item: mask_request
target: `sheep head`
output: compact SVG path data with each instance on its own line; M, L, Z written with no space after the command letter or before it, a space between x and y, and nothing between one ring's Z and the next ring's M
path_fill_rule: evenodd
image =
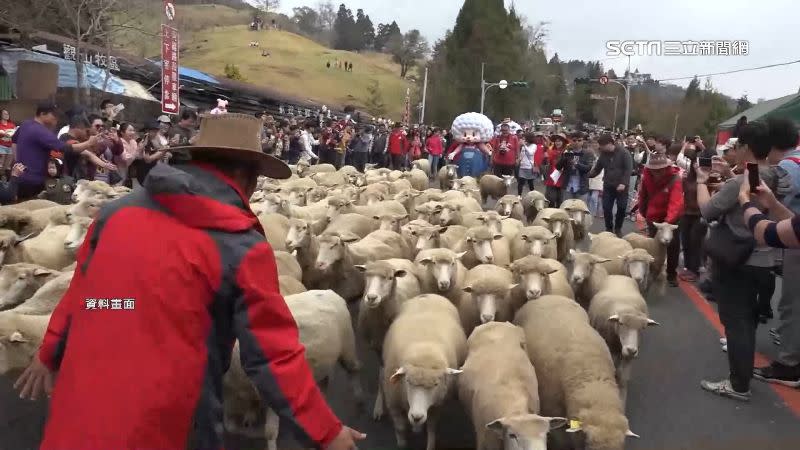
M542 226L531 226L520 230L517 238L524 242L528 250L529 255L538 256L543 257L545 246L557 237L549 229Z
M622 358L631 359L638 357L639 345L639 332L650 326L657 326L661 324L649 318L645 314L638 312L629 312L611 315L608 319L609 322L615 325L618 337L620 341Z
M443 403L447 395L450 385L455 381L454 377L463 371L447 367L438 367L437 360L427 361L420 358L419 364L409 362L397 369L390 379L390 383L398 383L402 382L409 405L408 418L414 432L419 432L426 423L429 408Z
M315 187L308 192L306 196L306 200L307 204L312 204L321 201L327 197L328 193L326 188L322 187Z
M521 200L519 196L507 195L502 197L498 200L495 208L498 213L504 217L510 217L512 213L514 208L521 205Z
M22 210L11 207L0 207L0 228L3 228L19 232L30 224L32 220L32 214L28 211Z
M623 269L626 274L636 281L639 286L640 291L644 291L647 287L649 280L650 270L650 266L655 260L645 249L633 249L620 256L623 261Z
M550 262L552 261L538 256L527 256L518 260L511 264L510 269L519 280L528 301L532 301L550 293L551 287L550 275L560 270Z
M657 231L654 238L659 244L664 246L668 246L674 238L674 231L678 229L678 225L674 225L667 223L653 223Z
M348 232L324 234L319 237L319 247L316 262L316 268L321 271L327 271L337 263L345 258L347 244L358 241L361 237Z
M585 253L570 249L570 258L573 263L572 273L570 277L570 284L574 289L582 284L591 277L596 264L600 264L611 261L610 259L602 257L589 253Z
M503 239L503 235L499 233L492 233L487 227L481 226L471 228L468 230L465 238L466 242L470 245L478 260L483 264L492 264L494 261L494 255L492 247L492 241Z
M568 419L559 417L546 417L535 414L522 414L518 415L503 417L486 424L486 428L496 433L503 443L502 448L508 449L531 450L547 450L547 438L550 431L565 427L569 423Z
M454 224L453 222L460 221L460 213L463 206L460 204L449 202L443 204L440 212L439 221L440 225L447 225Z
M5 264L0 271L0 290L3 294L0 298L0 310L14 306L19 304L34 294L35 291L51 278L59 274L58 271L48 269L34 264L24 263L18 263L16 264Z
M467 252L456 253L448 249L433 249L423 251L418 254L416 262L425 268L432 276L436 281L438 292L446 292L456 283L459 261Z
M328 206L326 216L329 222L331 221L339 215L346 213L350 211L352 207L353 201L350 199L340 195L328 198Z
M373 216L373 219L379 222L379 230L393 231L399 233L403 222L408 219L408 214L398 215L400 214L384 214L382 215L377 215Z
M394 293L397 278L405 277L408 274L406 270L395 268L389 261L373 261L363 265L356 265L355 268L364 274L365 282L365 288L363 298L364 307L371 308L376 308L380 306L383 301L391 297Z
M294 218L289 220L289 228L287 233L285 245L289 252L305 248L310 242L309 221Z
M569 199L562 202L561 209L565 210L574 224L585 224L586 219L590 213L589 209L585 202L579 199Z
M41 343L41 337L30 335L27 330L20 329L15 322L14 318L17 314L9 312L7 313L0 313L0 377L14 371L20 371L26 368L36 354ZM25 316L26 319L33 320L39 322L42 329L46 328L49 316Z
M83 243L87 234L89 226L90 226L93 220L91 217L82 216L73 214L69 214L68 217L70 229L65 237L64 244L65 249L72 251L76 251Z
M502 178L503 185L507 188L506 189L510 188L512 186L516 179L514 176L507 175L503 175Z
M272 213L285 214L286 209L290 207L289 201L276 193L265 194L262 204L264 206L261 208L263 213Z
M470 284L465 285L462 289L466 293L470 294L479 312L481 323L487 323L495 320L498 310L498 303L506 298L509 291L516 288L517 284L510 284L500 276L499 278L482 278L474 281Z
M440 235L447 231L448 226L442 226L430 225L428 226L420 226L411 231L411 235L416 238L416 242L415 249L417 252L429 249L438 248L440 241Z

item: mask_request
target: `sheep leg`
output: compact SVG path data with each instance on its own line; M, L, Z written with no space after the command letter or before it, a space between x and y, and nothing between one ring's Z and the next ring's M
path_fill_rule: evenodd
M373 419L377 421L381 420L384 414L384 405L383 384L384 368L382 363L379 368L378 376L377 393L374 405L373 412Z
M352 327L349 322L345 328L345 344L340 357L339 361L344 370L348 373L355 402L359 409L363 408L364 404L364 394L360 375L361 365L356 352L355 337Z
M395 432L397 445L400 448L407 448L407 433L408 425L406 417L403 413L395 408L390 407L389 412Z
M426 422L427 442L426 446L426 450L435 450L436 444L436 432L438 421L438 413L433 412L429 411L428 417Z
M265 428L265 437L267 441L267 450L277 450L277 440L279 432L279 417L272 408L268 408L266 413Z

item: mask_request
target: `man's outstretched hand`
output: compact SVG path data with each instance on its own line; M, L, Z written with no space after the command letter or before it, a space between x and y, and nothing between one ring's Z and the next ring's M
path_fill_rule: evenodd
M367 435L343 425L342 429L336 438L327 446L325 450L357 450L356 442L366 438Z
M18 379L14 385L14 388L20 390L20 398L24 399L37 400L42 393L49 395L52 391L54 374L39 360L38 356L34 356L33 361Z

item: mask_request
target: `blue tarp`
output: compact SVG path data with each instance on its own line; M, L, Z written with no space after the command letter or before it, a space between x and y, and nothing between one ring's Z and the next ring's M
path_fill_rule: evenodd
M195 69L190 68L182 66L179 66L179 77L184 78L188 78L213 84L219 84L219 81L210 75ZM161 61L155 61L155 64L161 67Z
M29 60L59 65L58 87L71 88L77 88L77 72L75 63L58 57L26 50L21 51L0 51L0 62L10 76L12 86L16 86L17 62L21 60ZM105 70L90 64L84 64L84 87L91 87L102 91L106 76ZM124 95L125 85L112 73L108 81L105 91L115 94Z

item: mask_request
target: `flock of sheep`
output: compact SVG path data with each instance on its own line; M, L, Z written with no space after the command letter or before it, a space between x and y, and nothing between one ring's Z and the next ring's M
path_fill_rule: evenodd
M365 402L361 376L379 377L371 415L378 421L388 412L399 446L405 447L409 432L427 431L427 450L435 449L437 422L448 418L440 409L447 399L456 395L472 420L478 449L545 449L547 445L595 450L622 450L630 431L624 409L631 364L639 352L639 333L656 322L649 318L645 294L661 272L675 226L659 224L655 239L632 233L621 239L610 233L590 234L591 216L582 200L569 200L551 209L543 195L534 191L522 197L507 194L514 181L509 177L457 178L455 166L447 165L438 172L439 189L430 189L428 161L416 161L413 169L407 172L369 168L362 174L349 165L338 171L328 164L292 166L294 174L289 180L261 179L251 202L276 256L281 291L297 323L315 378L324 389L337 364L346 370L357 403ZM70 283L75 266L74 256L93 217L104 204L129 192L100 182L81 182L73 195L74 205L60 206L40 199L0 208L0 376L26 368L38 348L51 313ZM278 416L264 407L240 365L237 347L225 380L225 427L228 432L266 438L270 449L277 449ZM379 373L363 374L356 350L356 336L380 357ZM589 253L577 251L578 241L591 239ZM352 321L347 303L358 302L357 320ZM496 199L495 209L483 210L489 198Z

